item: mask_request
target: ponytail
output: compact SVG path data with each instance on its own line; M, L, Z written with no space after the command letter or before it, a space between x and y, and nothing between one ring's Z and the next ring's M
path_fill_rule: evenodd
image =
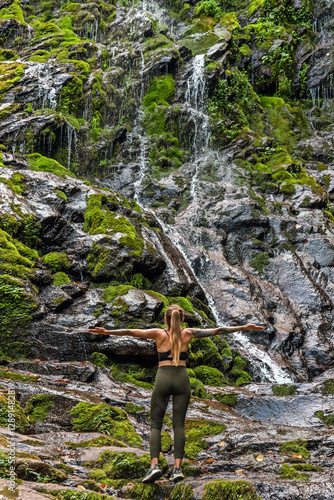
M173 358L173 362L177 367L179 362L181 349L181 324L184 320L184 315L183 310L180 306L176 305L172 305L167 308L166 315L167 325L170 331L170 335L171 351Z

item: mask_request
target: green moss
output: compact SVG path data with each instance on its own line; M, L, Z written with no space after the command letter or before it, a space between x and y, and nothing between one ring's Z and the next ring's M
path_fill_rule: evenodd
M310 458L310 453L307 449L307 441L298 440L296 441L290 441L282 444L279 449L281 453L287 454L290 455L295 454L300 455L304 458L306 459Z
M329 415L325 416L323 411L317 411L313 414L316 416L321 420L322 420L324 424L331 427L332 426L334 426L334 414Z
M262 274L264 272L263 267L269 264L269 255L265 252L260 252L256 254L255 254L250 261L250 265L260 273Z
M0 177L0 182L7 185L12 191L19 195L22 195L24 191L24 176L20 173L19 172L15 172L12 177L8 179L6 178Z
M53 273L63 271L69 268L70 264L68 258L66 254L62 252L52 252L43 256L42 259L43 264Z
M65 201L67 201L67 197L65 193L62 191L58 189L55 192L57 197L64 200Z
M6 428L8 427L9 417L13 408L15 415L15 428L16 432L27 433L29 428L29 422L22 408L18 402L16 397L15 399L15 403L13 406L13 399L8 397L8 394L4 393L0 393L0 426Z
M192 461L186 462L188 461L183 461L181 467L182 467L182 471L185 477L197 477L201 475L202 473L202 468L200 464L193 463Z
M129 402L125 404L125 410L127 413L134 414L142 412L145 408L144 406L139 406L133 403Z
M67 489L62 490L57 490L56 495L57 493L57 500L115 500L115 497L107 495L94 492L82 491L78 491L78 489L73 490ZM50 494L54 497L55 490L44 490L44 492Z
M185 432L186 436L185 453L186 457L190 459L195 459L199 451L206 449L210 446L208 443L201 438L207 436L218 434L226 429L225 425L215 423L210 421L194 420L185 420Z
M327 395L334 395L334 379L327 379L322 385L322 389L321 387L322 394Z
M90 358L92 363L103 368L108 364L108 358L105 354L97 352L95 352L91 354Z
M144 477L146 471L150 466L150 459L149 454L146 453L139 457L134 452L120 452L107 450L101 453L98 458L94 463L96 467L105 471L108 478L113 479L132 479ZM159 462L160 467L164 472L167 468L167 462L165 458L160 457Z
M72 282L65 272L58 272L53 275L53 283L55 286L59 286L63 284L70 283Z
M55 468L60 469L66 473L66 474L73 475L75 474L75 470L74 468L63 463L57 463L53 465L55 465Z
M197 366L199 367L194 368L194 370L196 377L204 383L210 385L217 386L221 386L222 382L224 378L223 374L216 368L209 367L204 365Z
M190 379L191 393L193 397L199 397L197 398L203 399L205 398L207 393L206 392L205 388L202 382L193 377L190 377Z
M4 8L0 10L0 19L14 19L19 22L24 26L26 26L26 24L20 4L20 0L13 0L12 4L7 8Z
M173 445L173 440L170 433L165 431L162 431L161 436L161 450L162 452L166 452L170 451Z
M32 424L39 420L44 420L49 414L52 410L54 406L54 396L47 394L42 394L31 397L27 402L26 409L26 413L29 417L29 419Z
M148 389L152 389L157 367L150 368L146 368L142 366L134 364L127 364L123 365L119 364L118 365L114 364L111 369L111 373L114 379L120 382L131 383L139 387L142 387Z
M191 50L193 55L203 54L212 46L220 41L221 41L221 37L215 33L210 31L194 37L182 38L182 44Z
M24 64L15 62L8 64L0 63L0 96L7 90L24 76L24 70L26 66Z
M187 296L187 298L181 297L167 297L167 298L169 305L176 304L183 308L184 310L193 314L194 314L194 310L191 302Z
M257 495L254 487L251 482L245 481L228 481L224 479L218 479L210 482L205 485L202 500L213 500L217 499L226 500L235 500L239 499L246 500L262 500Z
M200 365L204 365L214 367L220 367L222 360L222 358L216 345L211 339L207 338L200 339L196 339L192 340L188 348L188 367L193 368Z
M84 215L85 220L84 229L86 231L93 235L98 234L107 234L111 235L117 233L121 233L125 235L119 238L119 242L133 249L131 255L140 257L144 248L144 243L142 238L138 237L136 228L127 218L116 213L108 208L116 209L118 205L117 199L111 195L106 196L104 195L94 194L89 196L87 204L87 208Z
M51 158L48 158L37 153L33 153L26 156L30 169L36 171L43 171L50 172L64 179L66 176L75 177L75 175L55 160Z
M84 402L80 402L71 410L70 414L72 418L73 425L73 429L80 432L108 432L110 436L117 439L121 439L133 446L140 446L142 439L135 431L132 424L129 421L125 411L115 407L110 406L106 404L93 404Z
M309 477L308 473L298 472L295 467L296 466L291 466L287 464L283 464L279 470L278 473L282 478L283 479L289 479L303 481L307 481Z
M148 93L144 96L143 103L144 107L149 107L154 103L157 105L167 105L171 102L173 98L175 93L175 89L173 76L168 74L160 77L154 77L151 81L149 85Z
M78 443L69 442L65 442L65 443L70 449L74 449L90 447L99 447L112 446L125 447L127 446L123 442L113 438L105 436L101 436L99 437L90 439L90 440L78 442Z
M30 439L27 439L22 442L27 445L39 447L41 446L45 446L47 444L43 442L42 441Z
M193 495L194 487L190 484L185 484L183 482L176 484L172 491L171 500L193 500L194 496Z
M0 276L0 356L4 358L10 357L15 358L22 357L26 352L28 347L24 337L29 330L32 321L31 314L33 310L37 308L37 304L33 296L25 291L24 282L5 274Z
M0 247L1 251L0 270L3 273L8 273L19 278L30 277L34 274L32 269L38 257L37 251L32 250L22 243L14 239L7 233L0 229Z
M6 369L2 369L2 367L0 367L0 378L3 378L11 380L15 380L23 382L36 382L37 378L36 376L26 375L19 373L10 372L10 371Z
M228 378L235 383L236 386L239 386L245 383L248 383L252 381L252 379L250 375L246 372L247 361L244 359L239 355L237 355L234 359L232 365L232 366L228 373Z
M272 388L272 392L277 396L289 396L295 393L297 389L298 388L294 385L280 384L282 385L273 385Z
M100 469L95 469L88 472L88 477L98 482L102 482L106 479L107 479L106 473L104 470Z
M115 286L110 286L104 289L103 294L102 296L104 301L108 303L112 302L118 297L120 297L126 294L129 290L134 289L134 287L129 285L117 285Z
M215 399L216 399L222 403L229 406L233 408L236 406L237 402L237 394L233 392L232 393L224 394L214 394Z

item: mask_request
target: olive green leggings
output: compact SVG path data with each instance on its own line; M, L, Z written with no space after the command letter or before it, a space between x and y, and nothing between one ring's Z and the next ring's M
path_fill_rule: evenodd
M190 398L191 391L189 377L185 366L163 366L158 368L154 387L151 400L151 414L150 425L151 429L150 436L150 451L151 459L159 456L161 449L161 431L163 420L170 396L173 395L173 420L174 442L174 454L175 458L183 459L185 441L184 422Z

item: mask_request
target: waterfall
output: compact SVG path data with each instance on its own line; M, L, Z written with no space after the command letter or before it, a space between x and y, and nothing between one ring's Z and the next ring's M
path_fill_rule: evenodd
M144 210L154 214L171 243L179 250L200 284L214 315L217 324L222 325L223 321L215 307L214 293L208 289L216 279L214 267L204 244L204 234L205 228L201 226L200 216L203 199L201 195L202 188L200 180L204 173L205 168L212 165L215 171L220 173L225 182L231 182L232 174L228 171L225 158L221 158L217 151L211 151L209 147L210 133L210 121L207 110L207 91L205 69L205 55L197 55L191 60L190 76L185 84L184 101L184 107L186 115L193 125L193 134L190 147L193 157L191 161L190 186L191 202L183 216L189 217L189 222L185 218L183 226L190 230L191 242L189 246L186 236L182 234L182 228L165 224L156 211L150 208L142 195L143 186L150 172L150 162L148 156L150 138L146 134L142 126L143 111L138 105L138 113L135 126L128 137L130 145L130 136L138 141L140 149L135 157L136 178L133 184L134 192L134 198ZM238 333L234 338L236 342L234 346L244 355L246 350L252 358L252 362L263 381L278 382L292 382L291 378L271 359L269 355L253 344L242 333ZM140 51L139 68L139 77L141 81L135 87L137 91L137 98L142 103L145 93L145 63L144 54ZM152 9L153 2L142 2L143 10ZM172 267L170 259L166 259L168 268ZM163 254L165 254L161 244L157 241Z

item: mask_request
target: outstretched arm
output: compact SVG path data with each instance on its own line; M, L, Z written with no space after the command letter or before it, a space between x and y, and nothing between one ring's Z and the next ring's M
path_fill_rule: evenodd
M191 332L195 338L199 338L208 337L225 333L232 333L237 331L254 330L264 330L264 327L253 324L244 324L246 325L242 325L234 327L219 327L215 329L190 329Z
M108 330L100 327L96 327L96 328L87 330L90 331L88 332L105 335L125 336L129 336L147 339L155 339L158 333L158 329L138 330L140 329L130 329Z

